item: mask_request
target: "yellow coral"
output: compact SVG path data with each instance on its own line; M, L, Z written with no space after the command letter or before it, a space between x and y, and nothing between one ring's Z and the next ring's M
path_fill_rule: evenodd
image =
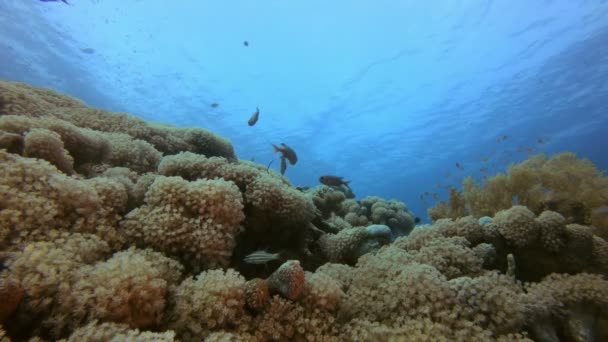
M589 224L590 214L592 210L608 203L608 177L604 176L588 159L578 159L574 153L565 152L548 158L543 154L531 157L524 162L511 166L506 174L498 174L490 178L481 186L470 177L463 180L463 195L467 214L477 217L494 215L501 210L509 209L513 204L526 205L534 213L539 214L546 209L556 211L566 217L571 217L576 223ZM464 214L444 202L437 207L430 210L435 218L456 217Z

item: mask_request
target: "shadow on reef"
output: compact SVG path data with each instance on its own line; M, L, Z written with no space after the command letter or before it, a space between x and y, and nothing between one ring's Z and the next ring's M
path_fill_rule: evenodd
M285 177L256 163L237 160L231 143L204 130L151 124L128 115L88 108L78 100L47 90L16 83L0 82L0 223L0 338L19 340L37 339L164 341L217 341L318 340L327 341L429 339L452 341L552 341L608 340L608 250L604 212L608 180L588 162L567 153L552 158L535 157L480 185L466 179L463 193L453 190L450 201L430 210L433 224L415 226L415 217L402 202L375 197L357 198L347 187L293 187Z

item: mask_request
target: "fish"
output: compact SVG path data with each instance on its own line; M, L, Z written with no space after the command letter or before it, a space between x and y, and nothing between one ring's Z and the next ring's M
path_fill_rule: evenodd
M215 108L219 107L219 103L215 102L214 102L209 105L213 108Z
M503 135L497 138L497 142L501 143L499 142L504 141L508 139L508 135Z
M270 261L274 260L278 260L281 257L279 252L275 253L270 253L263 250L258 250L246 256L243 260L245 263L252 264L265 264Z
M294 150L288 146L281 142L280 146L272 145L274 149L275 152L279 152L283 155L281 156L287 159L291 165L295 165L296 164L298 159L296 154Z
M350 188L348 184L351 182L349 181L345 181L342 177L330 175L324 175L319 178L319 181L323 184L329 186L334 186L338 187L339 186L344 185L349 188Z
M95 52L96 51L92 48L81 48L80 51L87 54L94 54Z
M243 44L245 47L248 47L249 45L248 41L244 41Z
M464 167L458 162L456 162L455 165L458 169L462 171L463 169L464 171Z
M249 119L248 121L248 125L251 126L255 125L257 123L259 116L260 112L258 107L256 107L256 110Z
M267 166L267 171L266 169L267 173L269 173L269 169L271 165L274 161L274 159L270 161Z
M281 175L284 175L285 172L287 167L286 159L285 157L281 157L281 161L280 170Z
M419 217L415 217L414 221L416 224L421 222L421 219Z
M38 0L41 2L62 2L68 5L70 4L66 1L68 0Z

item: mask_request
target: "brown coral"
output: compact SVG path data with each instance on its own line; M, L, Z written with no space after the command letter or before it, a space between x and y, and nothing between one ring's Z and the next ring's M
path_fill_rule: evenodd
M116 113L87 107L83 102L47 89L34 87L21 83L0 81L0 115L25 115L31 117L50 117L63 120L77 126L102 132L128 134L135 140L145 141L161 152L169 154L174 154L184 150L211 156L220 156L232 161L237 160L233 147L230 142L206 130L198 128L179 128L167 125L149 123L139 118L122 113Z
M293 300L298 299L301 295L303 291L305 283L305 274L298 260L289 260L281 265L276 271L271 274L267 280L268 286L271 294L279 294L285 298Z
M18 252L6 262L8 268L9 276L19 281L25 292L25 296L16 314L19 324L10 327L14 329L27 329L33 334L49 331L51 336L56 337L61 336L65 329L74 324L73 316L68 315L75 309L72 299L65 294L70 294L78 278L76 275L79 268L105 258L109 253L108 245L97 237L93 235L74 234L59 237L52 242L38 242L27 245L22 252Z
M74 171L74 161L71 155L64 148L63 142L58 134L49 130L41 128L32 128L25 136L25 145L24 156L43 159L48 161L55 166L61 171L67 174L72 174Z
M159 342L171 342L176 341L174 331L158 332L140 331L136 329L131 329L127 324L107 323L101 323L94 321L86 325L77 329L71 334L67 340L67 342L78 342L83 341L94 342L117 341L142 342L152 341Z
M17 154L23 154L25 147L25 142L23 137L19 134L10 133L6 132L0 130L0 149L5 149L7 152Z
M534 213L524 206L513 206L512 208L498 212L495 216L494 220L499 232L506 240L509 243L516 247L523 247L532 243L538 238L540 231L538 223L536 222Z
M2 306L0 306L0 323L2 323L8 319L16 310L18 306L23 298L24 294L24 290L20 283L17 279L8 276L8 274L0 274L0 303L2 303Z
M29 241L43 240L54 230L68 230L76 232L96 233L115 247L123 243L123 236L116 229L118 217L116 215L120 210L111 206L116 205L116 201L106 202L102 195L102 188L97 186L98 181L82 181L66 176L48 163L7 153L0 150L0 172L3 176L0 180L0 236L0 246L19 245ZM112 198L119 197L127 190L112 182Z
M179 177L157 177L146 194L146 205L131 211L121 225L127 234L142 245L157 248L171 255L175 255L195 269L210 268L228 265L235 243L235 237L241 230L240 224L244 217L241 193L233 183L222 180L201 180L189 182Z
M169 328L175 330L181 341L188 341L199 340L210 334L214 330L233 327L241 323L246 323L248 318L245 314L246 297L244 288L245 280L236 272L230 269L225 272L221 270L211 270L203 272L195 278L189 278L183 281L176 291L175 298L169 320Z
M139 250L133 248L115 254L108 260L94 265L78 269L75 276L77 280L70 292L63 295L68 296L73 296L76 307L75 312L82 311L88 321L96 319L121 323L125 323L132 328L139 328L151 326L161 323L165 307L166 299L170 286L177 285L181 275L182 266L175 261L165 257L161 254L150 250Z

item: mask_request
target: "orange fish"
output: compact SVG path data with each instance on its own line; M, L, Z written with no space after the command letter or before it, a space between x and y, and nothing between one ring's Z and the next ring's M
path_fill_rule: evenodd
M256 112L254 112L250 118L249 117L248 124L250 126L252 126L256 124L258 120L260 112L258 107L256 107Z

